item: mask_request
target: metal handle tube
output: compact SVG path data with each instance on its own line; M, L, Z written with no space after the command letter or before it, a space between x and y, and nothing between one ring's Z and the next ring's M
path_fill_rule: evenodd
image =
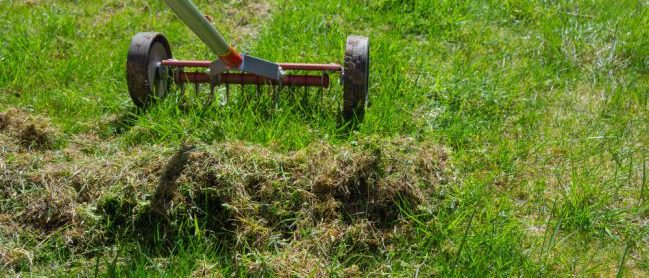
M223 57L231 54L232 49L231 48L220 33L212 26L202 14L191 0L165 0L165 2L189 28L219 57Z

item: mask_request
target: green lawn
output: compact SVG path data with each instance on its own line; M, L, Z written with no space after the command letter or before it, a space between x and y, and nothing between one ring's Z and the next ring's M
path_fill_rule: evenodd
M241 51L273 61L341 63L347 35L365 35L371 40L370 103L364 122L352 132L339 126L340 85L324 92L324 100L309 99L309 106L299 105L302 91L284 91L277 110L264 97L245 105L240 96L227 106L203 107L195 100L181 106L175 93L147 111L136 111L127 93L124 62L131 37L139 31L159 31L168 36L176 59L215 59L161 1L78 1L0 0L0 114L0 204L0 275L113 276L329 276L598 276L639 277L649 275L649 32L649 2L643 0L597 1L263 0L195 1L203 12L213 17L215 24ZM176 208L172 237L159 229L149 229L152 240L143 238L134 217L148 207L165 164L183 144L196 144L203 153L191 159L213 163L201 168L193 164L180 176L180 195L193 200L196 189L214 183L226 191L260 177L272 185L271 196L250 194L250 212L231 202L210 210L208 202L230 197L224 192L205 199L205 211L233 210L236 218L219 219L235 227L221 229L213 216ZM320 199L310 196L309 178L324 179L316 168L331 169L333 177L351 178L369 188L399 184L424 198L413 205L403 193L389 195L389 211L399 208L388 221L379 217L346 215L347 203L333 216L309 214L305 225L303 211L318 211ZM45 145L24 144L25 130L13 131L2 122L6 119L36 121L35 129L47 133ZM319 242L335 231L345 234L341 239Z

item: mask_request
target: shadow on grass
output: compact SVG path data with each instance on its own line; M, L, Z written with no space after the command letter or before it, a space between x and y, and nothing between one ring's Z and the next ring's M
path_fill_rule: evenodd
M98 206L98 210L106 216L105 221L108 242L131 242L141 247L143 252L149 256L168 255L180 244L191 244L193 240L208 237L214 239L229 250L234 236L228 221L231 217L222 205L222 201L211 196L197 192L193 201L201 206L191 206L184 209L171 209L171 206L183 206L175 202L184 202L173 198L177 197L177 181L189 161L191 155L196 149L192 146L183 146L170 160L164 168L150 205L139 208L136 201L117 196L104 201Z
M102 137L107 137L119 135L123 134L129 131L137 122L138 117L145 113L145 110L136 107L132 107L118 113L115 117L105 122L103 122L100 128Z
M111 128L113 135L117 135L125 133L133 127L137 121L138 116L142 114L144 110L135 108L131 108L131 109L127 111L116 119L112 121L109 125Z

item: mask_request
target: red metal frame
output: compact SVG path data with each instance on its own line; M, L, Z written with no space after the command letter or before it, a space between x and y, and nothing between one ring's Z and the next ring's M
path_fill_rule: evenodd
M278 63L283 70L310 71L321 71L322 75L298 75L294 74L284 75L282 79L281 86L293 86L316 87L328 88L330 84L330 80L327 72L342 72L342 66L337 64L320 64L298 63ZM237 72L225 72L217 76L217 83L224 84L240 84L279 85L279 82L256 75L247 73ZM210 75L204 72L192 72L178 71L174 76L175 83L212 83ZM180 60L168 59L161 62L164 66L180 68L209 68L212 63L211 61L191 60Z
M258 75L243 73L220 73L217 78L217 83L224 84L240 84L244 85L249 84L272 85L280 85L277 81L258 76ZM319 87L328 88L330 84L330 80L328 74L324 74L319 76L313 75L284 75L282 81L282 86L292 86L315 87ZM198 72L177 72L174 76L174 81L177 83L211 83L211 78L208 73Z
M342 72L342 66L337 64L322 64L300 63L279 63L280 67L284 70L293 70L316 71L323 71ZM188 67L205 68L209 68L212 62L213 61L191 60L179 60L170 59L162 61L162 65L172 67Z

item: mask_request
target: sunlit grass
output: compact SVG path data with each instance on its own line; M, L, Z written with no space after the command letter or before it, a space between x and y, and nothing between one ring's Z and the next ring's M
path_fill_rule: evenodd
M132 35L140 31L161 31L169 38L176 58L207 59L214 58L160 1L126 1L0 1L0 109L19 107L50 118L68 137L92 132L122 148L145 145L178 146L186 141L219 142L238 139L283 152L299 150L313 143L349 144L370 137L408 137L419 142L433 142L450 147L456 178L439 192L440 203L434 207L402 212L404 221L412 221L414 228L394 238L394 248L383 250L371 258L339 256L333 269L358 265L365 274L465 276L646 276L649 271L649 250L647 165L649 150L649 4L645 1L464 1L390 0L368 1L289 0L273 3L270 19L255 19L253 11L247 18L259 32L252 40L249 34L238 34L237 22L223 13L225 6L238 8L251 1L196 1L238 47L248 53L275 61L341 63L347 34L370 36L372 50L370 105L364 122L352 133L340 126L338 114L341 90L337 84L325 92L324 101L312 96L308 107L300 106L301 88L296 91L297 102L286 89L277 108L266 95L245 105L237 90L230 105L203 107L198 98L181 105L177 92L147 111L136 111L128 96L124 75L126 52ZM78 258L80 266L71 271L85 272L97 262L103 272L127 275L174 276L191 274L200 263L211 265L225 273L247 271L228 265L232 260L216 240L194 241L190 237L167 254L153 253L132 242L110 248L99 245L96 257ZM46 274L50 264L64 265L72 256L53 252L46 260L34 262L33 271ZM187 88L187 97L194 97L193 88ZM0 244L9 240L0 236Z

